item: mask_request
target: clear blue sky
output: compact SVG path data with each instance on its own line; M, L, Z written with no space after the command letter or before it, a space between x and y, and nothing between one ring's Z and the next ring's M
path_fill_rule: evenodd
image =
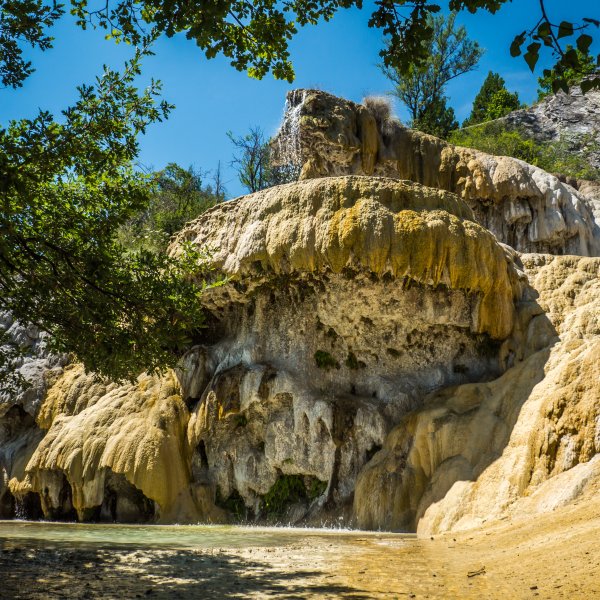
M147 166L159 169L171 161L205 170L214 169L221 160L230 197L244 192L229 164L233 150L225 132L244 133L252 126L259 126L269 135L275 132L281 119L286 92L295 87L316 87L359 102L365 95L387 93L392 87L378 68L378 52L382 44L380 31L367 28L370 3L366 2L366 10L340 11L331 22L303 29L291 44L291 53L296 72L296 81L292 84L274 80L270 75L261 81L252 80L244 73L236 72L222 56L208 61L194 44L182 36L159 40L155 56L145 62L145 74L163 81L165 98L177 106L167 122L153 126L141 141L141 162ZM128 55L128 48L105 40L102 31L81 31L74 25L72 17L68 16L54 29L55 46L51 51L31 54L36 70L21 90L0 90L0 125L12 118L32 117L40 107L57 113L76 98L76 85L91 81L105 63L117 68ZM522 102L532 102L536 95L536 78L543 66L541 62L533 76L521 58L511 59L508 49L514 35L533 25L532 20L538 13L538 0L514 0L494 16L484 12L459 15L459 22L466 26L470 37L478 41L486 50L477 70L453 81L446 91L460 121L469 114L472 101L489 70L500 72L506 80L508 88L518 92ZM551 18L557 22L564 18L574 20L583 16L600 18L600 0L546 0ZM401 106L396 104L396 112L402 118L407 117ZM594 35L596 52L600 35L598 30Z

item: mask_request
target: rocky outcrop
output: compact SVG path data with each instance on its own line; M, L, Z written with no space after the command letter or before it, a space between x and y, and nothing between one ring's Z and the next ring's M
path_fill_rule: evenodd
M600 478L600 428L600 411L597 400L600 389L600 320L599 291L600 259L525 255L523 261L533 286L539 293L538 303L544 312L530 321L528 337L536 352L492 382L463 385L432 394L424 401L424 408L411 413L390 433L381 452L376 455L359 476L354 504L359 526L372 528L416 529L423 534L475 527L486 521L524 513L546 511L575 500L585 492L586 487Z
M598 408L600 349L600 258L519 253L501 242L482 223L518 247L589 253L597 242L592 215L595 205L549 175L520 162L459 149L387 121L363 107L320 93L301 92L282 131L293 138L305 179L220 204L183 228L168 250L175 257L189 244L205 254L210 281L198 281L207 319L202 341L184 356L176 370L162 375L143 375L132 383L110 383L46 353L42 336L4 319L12 340L27 332L30 357L15 365L35 384L24 393L5 394L0 402L0 515L126 522L202 522L332 523L427 533L463 529L520 512L534 514L574 500L600 482L600 415ZM400 180L400 176L417 178L421 183Z
M179 386L172 373L162 378L143 376L134 384L122 386L100 382L94 374L86 374L80 366L71 366L51 389L37 417L38 426L47 432L27 464L25 481L14 486L13 493L20 494L25 488L40 495L43 513L52 516L67 515L72 507L80 520L99 519L104 516L109 520L130 521L158 519L162 521L189 520L196 517L189 489L189 468L186 454L185 429L189 415L179 393Z
M356 476L373 453L381 446L391 424L419 403L425 392L454 382L492 377L514 359L514 337L518 331L523 280L511 254L473 220L471 210L456 196L405 182L354 176L322 179L278 187L219 206L186 227L174 242L173 253L186 241L210 253L213 266L228 277L223 284L204 293L203 301L214 317L219 341L202 351L200 374L208 383L192 413L187 437L194 452L195 477L212 485L220 499L237 499L251 515L259 515L271 490L302 476L307 500L311 498L310 488L323 493L293 508L295 517L340 511L351 502Z
M56 518L180 521L235 518L294 521L349 516L357 474L382 445L393 424L419 405L424 395L448 385L493 378L520 358L519 348L528 309L522 299L526 283L512 252L474 221L470 207L451 193L390 179L349 176L285 185L215 207L181 232L170 249L175 255L186 241L207 252L215 273L226 279L206 290L201 299L210 315L206 343L186 355L175 377L141 377L136 384L118 385L100 381L77 366L68 367L48 393L35 414L39 437L20 477L12 477L7 485L16 500L37 493L45 516Z
M578 85L571 88L568 95L561 91L556 94L551 94L539 102L528 108L515 111L496 121L510 129L516 129L526 136L539 142L554 141L561 139L568 141L574 152L584 153L592 166L600 169L600 90L592 90L583 95ZM586 151L586 147L590 145L590 141L594 147Z
M25 475L25 467L43 435L35 423L35 417L48 390L62 373L63 367L67 361L66 357L52 354L47 347L48 337L32 325L25 326L14 320L10 314L4 313L0 315L0 328L6 345L0 349L5 356L12 357L6 366L8 371L3 381L4 385L0 392L0 518L9 518L16 515L37 517L42 514L39 499L36 495L25 492L19 496L18 503L9 488L9 480L22 480Z
M347 174L391 177L418 182L428 186L453 192L463 198L472 209L478 222L491 231L503 242L522 252L548 252L556 254L600 255L600 231L587 200L571 187L563 183L556 177L517 159L493 156L471 149L454 146L434 137L402 127L397 121L378 122L376 116L367 107L315 90L297 90L288 94L286 115L280 131L272 145L280 163L296 162L302 179Z

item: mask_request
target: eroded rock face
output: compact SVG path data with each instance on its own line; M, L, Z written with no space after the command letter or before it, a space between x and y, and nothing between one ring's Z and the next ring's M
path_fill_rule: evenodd
M454 195L407 182L353 176L313 180L272 189L216 207L181 231L170 251L176 253L184 240L209 251L214 266L229 277L225 284L204 293L203 301L213 315L216 343L198 350L180 377L188 385L190 398L206 387L191 416L187 439L194 450L194 475L224 504L239 500L250 515L264 515L269 490L292 477L310 477L310 486L323 492L313 499L307 487L305 502L285 519L349 512L357 473L381 446L391 426L418 404L426 393L452 383L493 378L514 360L515 338L521 330L523 279L512 254L475 222L467 205Z
M34 326L25 326L14 320L10 314L2 313L0 317L0 330L6 334L6 341L21 349L22 354L13 359L11 366L13 377L8 380L6 389L0 391L0 518L12 518L16 516L38 518L42 514L39 500L34 495L22 494L17 501L9 488L8 482L12 479L19 480L24 477L26 464L43 436L35 422L35 417L48 390L62 373L67 358L49 352L47 346L47 337ZM5 352L7 348L0 348L0 352Z
M573 147L573 152L584 151L586 144L589 140L598 141L600 134L600 90L592 90L583 95L578 85L571 88L568 95L561 91L556 94L551 94L541 101L528 108L512 112L498 121L503 123L509 128L513 128L540 142L567 138ZM600 152L597 148L585 153L592 166L600 169Z
M125 520L132 520L134 515L153 517L155 512L160 520L169 521L180 517L184 522L195 516L189 490L189 469L184 436L189 414L179 394L179 387L172 373L162 378L142 376L135 385L103 384L92 374L86 374L80 366L71 366L51 389L38 415L38 425L47 432L27 464L25 480L14 487L13 493L22 493L26 489L40 494L45 515L68 513L71 506L81 520L93 519L111 494L115 497L115 507L107 506L104 512L111 512ZM129 482L139 493L124 491L124 482Z
M448 385L494 378L520 358L520 341L528 321L522 300L527 286L515 255L473 220L472 210L459 198L451 193L390 179L347 176L285 185L215 207L181 232L169 251L176 254L185 240L208 252L215 274L227 277L221 285L206 290L201 299L209 313L206 343L187 353L176 372L160 377L141 376L135 384L120 385L100 380L77 365L67 366L36 409L27 427L37 436L22 456L22 469L8 480L9 501L37 497L44 516L59 519L180 522L237 519L297 522L349 517L357 474L381 448L393 425L421 404L423 396Z
M571 187L540 169L513 158L492 156L475 150L454 146L432 136L408 129L395 122L378 123L366 107L317 90L296 90L288 94L286 117L273 147L282 163L297 162L301 179L347 174L382 176L409 180L456 193L469 204L478 222L491 231L503 242L522 252L543 252L596 256L600 254L600 233L588 201Z
M598 395L600 391L599 259L526 255L523 260L544 312L530 321L528 336L533 354L494 381L448 388L429 397L424 408L409 414L390 434L381 450L359 475L354 503L358 524L362 526L403 529L429 533L474 527L486 521L524 512L536 513L572 501L585 492L586 486L600 477L598 456L600 449Z
M488 219L516 247L591 252L595 236L587 204L568 188L523 163L456 149L434 138L376 121L366 108L311 92L295 105L300 131L309 131L317 154L304 163L303 180L218 205L182 230L168 250L176 256L187 241L206 253L215 278L201 296L208 318L203 341L185 354L176 370L160 376L141 375L135 383L116 384L44 356L32 341L31 360L44 360L33 394L3 396L0 411L0 516L135 522L324 522L429 533L470 527L520 511L532 514L575 499L600 477L599 350L599 259L535 254L521 256L480 224ZM442 189L397 179L402 173ZM344 175L318 178L324 174L363 172L378 176ZM548 234L553 218L566 225ZM533 236L545 227L544 239Z

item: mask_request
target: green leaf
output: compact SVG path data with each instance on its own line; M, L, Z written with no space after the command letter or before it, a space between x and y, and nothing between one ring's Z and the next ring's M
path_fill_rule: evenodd
M576 43L577 43L577 47L582 53L587 53L591 44L593 40L592 37L586 34L583 34L578 37Z
M559 79L555 79L552 83L552 90L555 94L560 90L561 90L568 94L569 90L568 84L565 79L560 78Z
M538 61L539 57L539 50L542 44L535 42L528 46L527 53L523 56L530 69L533 72Z
M545 38L550 36L551 34L551 27L549 23L547 22L543 22L538 28L537 33L541 38Z
M565 53L563 57L561 62L565 65L574 69L578 68L580 64L579 57L576 50L573 48L569 48Z
M562 21L559 26L557 35L558 39L565 37L573 35L573 24L570 22Z
M518 57L521 53L521 47L525 40L526 32L522 32L522 33L516 36L511 44L510 49L510 53L512 57Z
M595 77L597 78L583 80L580 85L583 94L587 93L593 89L600 89L600 77Z

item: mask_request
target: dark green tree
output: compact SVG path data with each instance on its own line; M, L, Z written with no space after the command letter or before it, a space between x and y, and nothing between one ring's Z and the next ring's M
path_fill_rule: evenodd
M20 87L22 83L34 70L32 64L23 57L23 46L36 47L44 52L52 46L53 38L47 34L47 30L64 14L63 6L56 4L48 5L39 0L17 0L9 1L1 0L0 5L0 81L3 87Z
M430 103L427 108L417 119L412 122L411 126L416 129L444 139L454 130L458 128L458 123L453 109L447 106L447 100L445 96L441 98L434 98Z
M446 137L451 130L457 126L452 109L447 107L447 100L444 94L445 86L452 80L475 69L483 52L477 43L468 39L466 29L456 26L456 13L451 13L447 19L442 16L429 18L428 23L433 32L431 40L423 43L426 47L427 58L421 66L414 65L404 74L398 69L383 66L383 71L395 85L393 93L407 108L410 115L410 126L435 135Z
M519 109L520 105L517 93L510 93L506 88L504 79L497 73L490 71L475 98L470 116L463 123L463 127L474 125L503 116L514 110Z
M54 350L74 353L88 368L114 378L131 377L142 371L172 366L203 320L198 299L200 289L192 280L192 276L202 278L201 256L186 247L178 258L142 250L131 253L117 241L118 229L147 207L155 184L152 179L132 169L138 150L136 138L153 122L162 120L172 108L164 102L156 103L160 87L155 81L141 94L133 84L140 71L140 60L147 50L138 50L121 74L107 68L92 86L80 86L78 101L57 119L43 110L36 118L11 122L0 134L0 310L7 310L20 322L30 322L51 334Z
M153 175L154 185L148 205L119 230L119 240L130 252L144 249L155 252L164 252L172 236L180 230L184 225L224 199L224 190L218 187L220 169L217 169L216 177L217 185L205 184L203 179L204 175L191 167L185 169L174 163L170 163L161 171Z

